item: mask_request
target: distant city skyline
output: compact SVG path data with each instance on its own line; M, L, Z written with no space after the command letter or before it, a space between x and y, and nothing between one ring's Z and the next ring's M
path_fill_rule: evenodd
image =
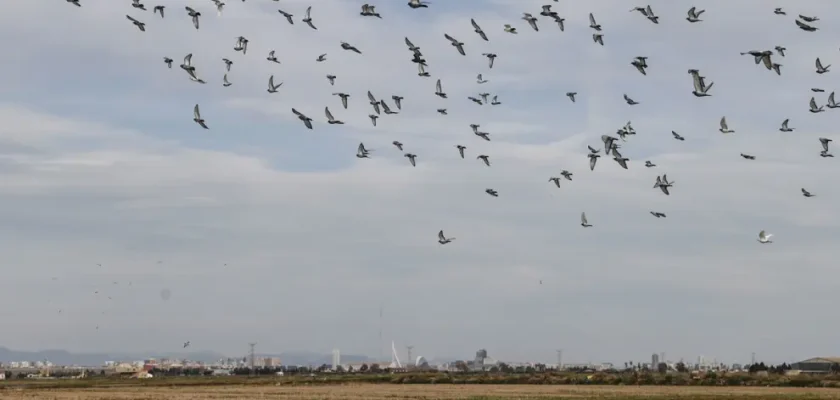
M411 344L413 357L471 359L482 347L496 360L554 362L561 348L563 363L650 361L654 352L671 359L749 362L751 356L772 364L832 354L840 321L824 317L835 299L840 273L832 252L840 235L840 158L820 157L820 137L833 138L832 152L840 145L837 108L810 113L809 100L825 104L840 75L840 3L811 0L774 2L705 0L701 23L685 21L690 3L647 0L660 18L658 25L613 1L483 0L433 1L429 8L411 9L402 0L376 4L383 18L359 16L361 2L341 0L228 1L221 16L208 0L183 0L167 6L166 17L132 7L129 0L35 1L8 1L0 18L0 34L13 44L0 68L0 237L4 266L0 282L1 345L13 349L59 348L77 352L181 352L183 345L243 358L253 342L259 354L307 349L331 359L331 349L390 361L392 339L401 358ZM613 135L630 121L636 134L616 141L629 166L624 169L606 153L601 135ZM698 69L714 87L710 97L694 97L691 69ZM794 22L799 12L822 17L815 32L804 32ZM780 75L741 52L770 50ZM421 77L405 38L421 49L430 77ZM372 125L370 94L390 107ZM594 43L589 13L603 26L604 46ZM663 173L676 182L667 196L653 185ZM565 22L564 31L540 10L548 2ZM201 85L179 67L189 53ZM183 6L202 12L200 29L195 28ZM596 169L590 170L588 145L601 150ZM538 18L538 32L521 19L524 11ZM648 57L644 76L631 63L636 57ZM247 52L234 50L239 35L250 39ZM774 234L770 245L757 242L762 229ZM476 104L483 92L502 104ZM209 130L194 122L196 103ZM310 5L314 30L301 21ZM465 44L462 56L444 33ZM356 157L360 142L370 151L370 158ZM816 57L833 69L818 75ZM309 130L292 109L313 119ZM329 125L325 108L344 123ZM483 28L487 42L475 32L471 19ZM440 245L438 231L457 240ZM361 54L341 48L342 40L358 48ZM723 116L734 133L720 133ZM335 93L350 94L347 109ZM270 76L281 88L266 92ZM125 15L147 24L142 32ZM505 23L517 27L518 35L504 32ZM438 78L447 98L435 94ZM786 118L794 132L779 131ZM485 53L498 55L491 69ZM291 25L278 10L294 14ZM582 211L592 227L581 227ZM267 60L272 49L280 64Z

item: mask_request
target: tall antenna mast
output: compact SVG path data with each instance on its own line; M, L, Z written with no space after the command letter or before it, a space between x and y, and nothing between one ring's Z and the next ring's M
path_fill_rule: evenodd
M384 306L380 305L379 310L379 358L378 356L380 363L383 359L383 348L384 344L382 340L383 320L383 307Z
M249 372L252 377L255 373L255 347L257 343L249 343L250 349L250 370Z
M406 346L407 352L407 361L405 362L410 363L407 365L410 365L412 358L412 349L415 347L412 345L408 345Z

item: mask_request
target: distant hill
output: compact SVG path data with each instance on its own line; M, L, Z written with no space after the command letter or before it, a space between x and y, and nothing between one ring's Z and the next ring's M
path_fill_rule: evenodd
M212 351L204 351L173 353L74 353L58 349L50 349L38 351L17 351L0 346L0 362L7 363L13 361L40 361L47 360L57 365L101 366L107 361L130 361L154 358L186 359L203 362L215 362L228 356ZM332 354L323 354L306 351L295 351L276 354L257 354L257 358L268 357L279 357L283 365L319 365L332 363ZM341 363L358 363L375 361L369 357L363 355L341 354Z

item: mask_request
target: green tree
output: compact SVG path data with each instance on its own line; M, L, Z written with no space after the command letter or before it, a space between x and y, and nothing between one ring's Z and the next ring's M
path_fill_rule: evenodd
M679 372L681 373L685 373L689 371L688 370L684 362L680 361L675 365L675 369Z
M359 372L360 371L362 373L369 371L369 367L368 364L364 363L360 366Z
M658 372L663 374L666 373L668 368L666 363L662 362L659 362L657 366L657 370Z

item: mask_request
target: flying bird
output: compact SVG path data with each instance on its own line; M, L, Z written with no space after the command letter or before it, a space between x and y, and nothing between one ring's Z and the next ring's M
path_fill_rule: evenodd
M328 107L325 107L325 114L328 121L328 124L332 125L335 124L344 124L344 122L339 120L336 120L333 116Z
M814 97L812 97L809 104L810 108L809 111L812 113L816 113L823 112L824 110L824 106L817 106L816 102Z
M438 238L439 238L438 242L442 245L449 243L455 240L457 238L452 237L450 238L446 238L444 235L443 230L440 230L438 234Z
M275 54L275 50L270 50L269 54L266 59L269 61L280 64L280 62L277 58Z
M341 42L341 45L342 49L351 51L355 52L359 54L362 54L362 52L355 47L345 42Z
M698 18L701 14L705 12L705 10L701 10L697 11L695 7L691 7L688 11L686 21L687 19L690 23L701 22L702 20Z
M705 83L704 77L700 76L698 70L691 69L689 72L693 78L694 89L692 93L698 97L703 97L712 96L708 92L714 84L714 82L712 82L707 85Z
M396 95L392 95L392 99L393 99L397 108L401 110L401 102L404 98L401 96Z
M329 74L325 76L328 80L331 86L334 86L336 77L335 75L331 75Z
M464 150L465 152L466 146L460 145L456 145L455 147L457 148L462 159L466 158L465 157Z
M823 151L827 153L829 150L829 144L834 140L828 138L820 137L819 140L822 146L823 150Z
M194 107L194 122L195 122L205 129L209 129L205 122L205 120L201 117L200 113L199 106L197 103Z
M651 214L657 218L665 218L666 216L666 214L660 212L650 211Z
M594 33L592 36L594 42L603 46L604 45L603 38L603 34L599 33Z
M447 99L447 95L442 89L441 81L439 78L436 83L436 89L435 94L440 97L445 99L446 97Z
M294 108L292 108L292 112L301 120L308 129L313 129L312 123L312 119L306 116L298 111Z
M561 187L560 182L560 178L558 177L550 177L548 181L551 182L553 182L557 188L559 188Z
M183 348L189 347L188 346L190 345L190 341L186 341L185 343L184 341Z
M754 156L743 153L740 153L740 156L748 160L754 160L757 158Z
M375 127L377 126L377 122L378 116L375 114L370 114L369 117L371 120L373 126Z
M535 31L539 31L536 21L538 20L529 13L523 13L523 15L522 19L528 22L528 23Z
M624 93L623 97L625 101L628 105L635 105L640 104L640 103L634 100L627 95L625 94Z
M803 22L799 20L795 20L795 24L801 29L805 31L812 32L813 32L819 29Z
M360 142L359 147L358 145L356 157L359 158L370 158L369 155L370 151L365 148L364 144Z
M411 153L407 153L403 156L408 158L412 166L416 167L416 155Z
M508 33L514 34L518 34L518 33L515 27L513 27L509 24L504 24L504 31Z
M801 188L801 191L804 197L814 197L815 195L808 191L804 188Z
M489 188L485 190L486 193L494 197L498 197L498 192L495 190L491 188Z
M278 10L278 12L284 16L290 24L294 25L293 15L282 10Z
M322 62L326 61L327 57L326 59L327 54L325 53L320 55L316 58L316 62Z
M483 75L480 73L476 77L478 85L479 84L483 84L488 82L488 80L483 79Z
M581 226L585 228L590 227L594 226L590 224L589 225L585 212L582 212L581 217Z
M635 57L635 58L631 63L641 74L646 75L646 70L644 69L648 67L649 66L645 63L648 57Z
M489 41L489 40L485 33L476 22L474 19L471 19L471 23L473 27L475 32L485 41Z
M428 2L426 2L419 0L409 0L408 5L409 7L414 9L421 8L428 8Z
M720 127L719 131L724 134L733 133L736 131L729 129L726 119L725 115L724 117L721 118L720 123Z
M593 14L594 13L589 13L589 19L590 23L589 27L597 31L601 31L602 29L600 24L597 24L597 23Z
M67 2L77 6L77 7L81 7L80 0L66 0Z
M185 8L188 14L191 18L193 24L196 29L199 29L199 18L201 15L201 13L196 11L187 5Z
M577 95L577 92L568 92L567 91L566 96L570 98L570 99L574 104L575 100L575 96Z
M142 4L140 0L132 0L132 7L140 9L146 11L145 5Z
M457 40L449 35L445 33L444 35L446 39L448 39L451 43L451 45L455 47L462 56L465 56L464 43Z
M398 141L393 141L392 143L396 148L397 146L398 150L403 151L403 143L402 143Z
M816 69L816 73L821 74L828 72L831 65L823 66L819 58L820 57L817 57L815 63Z
M490 156L484 155L480 155L476 158L482 160L485 164L485 165L489 167L490 166L489 157Z
M673 134L674 139L678 140L683 141L686 139L674 131L672 131L672 136Z
M159 13L162 19L163 17L164 19L164 12L165 6L161 5L158 5L153 8L153 14L155 14Z
M840 107L840 104L836 103L835 99L834 98L835 92L831 92L828 98L827 103L827 107L831 108L833 108L831 109Z
M645 167L649 167L648 168L652 167L656 167L656 164L655 164L648 160L649 161L645 161Z
M766 230L763 230L759 232L759 236L758 241L763 244L769 243L773 242L769 240L773 235L774 234L769 234L764 231Z
M145 23L141 22L134 18L128 15L126 15L126 18L132 22L140 31L145 32Z
M333 95L341 97L340 98L343 106L346 110L348 107L348 99L350 96L349 94L343 93L333 93Z
M165 65L166 63L167 67L171 69L172 67L173 59L169 58L170 57L165 57L163 58Z
M223 85L224 87L228 87L232 85L229 81L228 79L228 75L226 72L223 77Z
M274 82L274 75L269 76L268 85L268 90L267 88L268 93L276 93L278 88L282 86L283 82L278 83L280 84L275 85Z
M489 64L489 68L492 69L494 64L494 61L497 56L495 53L482 53L483 57L484 55L488 60Z
M360 14L360 15L365 16L372 16L380 18L382 18L380 14L375 12L375 6L372 6L368 4L363 4L362 6L362 10Z
M311 12L312 6L309 6L305 13L305 17L301 20L313 29L317 30L317 29L312 23Z
M782 122L781 127L779 130L782 132L791 132L795 129L793 128L789 128L788 123L789 125L789 119L786 119Z
M367 96L369 100L369 104L373 107L377 115L381 114L380 109L380 102L374 97L370 91L367 91Z

